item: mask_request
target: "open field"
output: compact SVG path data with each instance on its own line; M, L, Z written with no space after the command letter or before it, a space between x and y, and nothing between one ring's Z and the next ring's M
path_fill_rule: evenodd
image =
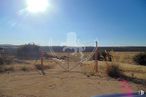
M135 97L146 96L146 23L146 0L0 0L0 97L118 97Z
M146 66L142 66L130 64L119 63L105 62L100 62L99 60L99 64L98 69L100 73L104 73L105 75L106 70L108 67L107 68L108 64L110 67L111 64L115 64L119 66L120 70L126 75L129 77L133 77L134 78L146 80ZM84 69L85 71L84 72L90 73L94 72L93 69L94 71L94 66L95 62L93 61L87 61L89 62L85 62L84 65Z
M6 95L9 97L90 97L99 94L103 94L120 93L124 93L128 91L123 91L125 86L125 90L127 86L128 87L133 91L137 91L142 89L144 90L145 89L143 86L128 82L128 86L126 83L124 87L122 83L122 82L113 79L109 79L102 77L98 77L92 76L94 77L88 77L82 74L78 73L58 72L49 72L49 70L46 76L44 76L38 75L38 74L34 72L24 73L16 73L8 75L6 74L0 75L0 89L1 95Z
M146 85L142 84L135 83L131 81L123 81L118 79L114 79L107 76L106 71L108 65L106 64L116 64L120 66L120 70L126 75L129 77L132 77L138 79L146 80L146 67L144 66L136 65L132 62L131 64L125 61L126 62L113 61L115 62L109 62L99 61L99 69L98 67L99 72L95 75L95 62L93 61L86 61L81 64L78 63L77 58L79 61L79 55L78 53L76 57L71 57L70 60L70 68L76 66L74 69L68 72L64 70L59 64L63 63L61 66L63 66L67 69L67 61L57 60L44 60L45 69L46 75L40 75L36 69L35 68L34 64L39 64L40 62L41 61L29 60L16 60L19 61L9 65L7 65L7 68L13 67L14 71L12 71L0 74L0 97L3 97L5 94L5 97L58 97L89 97L100 94L124 93L130 92L135 92L139 90L145 90L146 92ZM129 55L132 53L126 53L124 52L122 61L123 59L124 61L124 54L126 58L128 56L126 55L132 56L134 55ZM63 53L59 53L58 56L68 55L64 53ZM131 58L126 60L132 61L132 57ZM89 52L84 55L88 56ZM69 55L72 56L74 55Z
M112 57L113 55L113 60L114 62L127 63L134 64L133 57L137 54L142 53L140 52L111 52Z
M36 71L24 72L16 72L9 74L0 74L0 89L1 95L6 95L9 97L21 97L19 96L26 97L90 97L98 94L102 94L121 93L125 93L129 91L123 91L128 88L125 87L129 87L130 90L134 92L143 89L141 90L146 90L146 89L143 85L137 84L131 82L125 83L125 86L124 86L122 81L119 81L108 77L102 76L88 76L84 74L76 72L64 72L59 68L61 67L55 67L54 69L46 70L46 74L47 73L45 76L41 75L39 75Z

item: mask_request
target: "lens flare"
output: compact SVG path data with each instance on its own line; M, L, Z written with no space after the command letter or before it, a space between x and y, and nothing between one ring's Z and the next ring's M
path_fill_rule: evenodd
M34 13L45 12L47 9L49 5L49 4L48 0L26 0L27 10L28 11L32 13Z

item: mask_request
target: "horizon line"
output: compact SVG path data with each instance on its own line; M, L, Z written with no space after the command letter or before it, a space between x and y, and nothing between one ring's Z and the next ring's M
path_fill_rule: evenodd
M99 46L97 47L146 47L146 46L142 45L101 45ZM14 46L18 46L28 44L32 44L34 43L30 43L18 44L1 44L0 42L0 46L5 45L6 46L10 45ZM80 46L70 46L72 45L68 46L69 47L96 47L94 45L90 45ZM51 45L45 45L36 44L34 45L42 46L40 47L47 46L45 47L49 46L48 47ZM50 46L56 46L63 47L67 45L52 45Z

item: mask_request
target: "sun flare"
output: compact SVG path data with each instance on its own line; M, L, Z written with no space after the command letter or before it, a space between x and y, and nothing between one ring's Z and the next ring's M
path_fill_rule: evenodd
M27 10L28 11L32 13L34 13L45 12L47 9L49 5L49 4L48 0L26 0Z

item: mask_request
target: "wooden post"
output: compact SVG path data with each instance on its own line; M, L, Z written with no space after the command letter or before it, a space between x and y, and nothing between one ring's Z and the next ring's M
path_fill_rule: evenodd
M45 75L44 68L44 62L43 64L44 59L43 61L44 52L41 52L41 71L43 75Z
M41 65L43 65L43 52L41 52Z
M69 57L69 49L68 52L68 73L69 71L69 60L70 62Z
M97 74L98 72L98 42L96 40L96 45L95 58L95 70Z

